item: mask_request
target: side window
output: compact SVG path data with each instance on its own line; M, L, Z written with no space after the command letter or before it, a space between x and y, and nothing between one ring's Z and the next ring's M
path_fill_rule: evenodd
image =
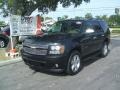
M85 24L84 22L84 27L83 28L85 33L87 29L93 29L94 31L93 24L92 22L87 22Z
M93 29L93 27L92 22L91 24L90 22L86 24L86 29L89 29L87 28Z
M78 21L76 22L71 22L71 29L75 31L80 31L80 30L82 23Z
M103 32L101 27L99 23L98 22L94 22L93 25L93 29L94 29L96 33Z
M61 29L65 31L63 32L70 33L76 33L80 32L81 26L82 26L82 22L76 21L78 22L74 21L73 22L69 22L69 24L65 24L63 25L63 29Z
M103 30L106 32L108 28L108 26L106 22L105 21L101 21L100 24L101 25Z
M62 26L61 31L64 32L68 30L69 24L65 22L62 24Z

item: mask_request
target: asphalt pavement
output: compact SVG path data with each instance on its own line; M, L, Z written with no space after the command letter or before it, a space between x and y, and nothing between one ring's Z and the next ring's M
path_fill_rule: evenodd
M0 90L120 90L120 38L112 38L111 50L109 54L106 58L96 58L88 62L84 63L85 66L82 71L78 74L74 76L72 76L66 75L62 73L48 72L50 71L42 72L43 71L35 72L35 71L30 69L27 65L24 64L24 62L20 62L12 64L7 65L2 67L0 67Z

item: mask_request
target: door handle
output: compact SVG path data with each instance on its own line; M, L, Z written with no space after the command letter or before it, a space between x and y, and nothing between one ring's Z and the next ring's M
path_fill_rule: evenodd
M94 36L93 39L96 39L98 37Z
M104 36L104 34L100 35L103 36Z

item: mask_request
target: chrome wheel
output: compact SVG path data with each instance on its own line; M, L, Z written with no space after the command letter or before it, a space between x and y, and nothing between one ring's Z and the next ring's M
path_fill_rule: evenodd
M106 43L103 48L103 54L105 57L108 53L108 45Z
M82 70L82 66L81 59L79 51L73 51L70 55L67 66L66 71L66 73L70 75L74 75L78 73Z
M71 70L74 72L78 71L78 70L80 67L80 59L79 55L74 55L76 56L73 56L71 63Z
M2 40L0 40L0 46L1 48L5 47L5 42Z

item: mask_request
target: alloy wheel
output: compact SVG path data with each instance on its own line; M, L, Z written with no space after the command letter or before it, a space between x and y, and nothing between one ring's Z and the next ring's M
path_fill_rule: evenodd
M71 62L71 70L74 72L78 71L78 70L80 67L80 59L79 55L74 55Z
M2 40L0 40L0 46L1 48L5 47L5 42Z

